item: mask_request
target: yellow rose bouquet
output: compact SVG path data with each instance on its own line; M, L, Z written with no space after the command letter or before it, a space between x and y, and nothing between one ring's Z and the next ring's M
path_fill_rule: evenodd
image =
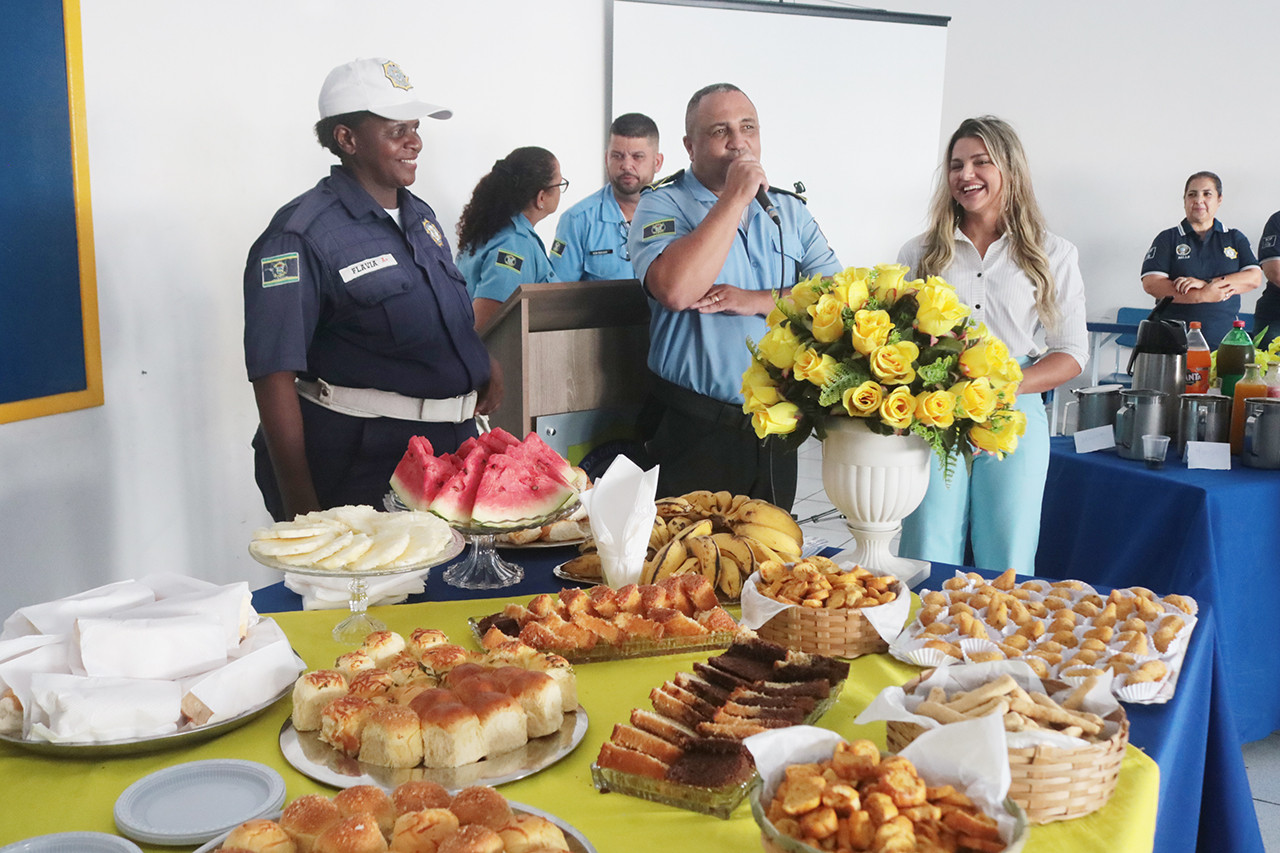
M924 439L939 456L948 481L958 455L969 464L975 451L1001 456L1014 451L1025 428L1025 416L1013 409L1022 370L1003 342L970 317L970 309L960 301L954 288L942 278L907 280L909 268L898 264L848 269L833 276L815 277L799 282L788 295L777 298L765 336L758 342L746 341L754 359L743 377L744 411L752 416L757 436L774 435L797 446L811 433L825 439L828 418L863 418L872 431L882 434L914 434Z

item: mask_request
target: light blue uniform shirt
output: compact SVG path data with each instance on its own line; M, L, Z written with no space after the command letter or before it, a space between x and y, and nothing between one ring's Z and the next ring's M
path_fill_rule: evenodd
M600 190L571 207L559 220L550 255L551 264L559 281L602 280L622 280L635 278L627 247L628 225L614 195L612 185L606 185Z
M473 254L460 252L456 264L466 279L468 292L472 298L487 298L503 303L523 283L538 283L558 280L553 271L541 240L523 213L517 213L511 217L511 223L503 228Z
M650 297L651 321L648 367L665 380L723 402L742 404L742 376L751 361L746 338L759 342L768 327L763 316L740 316L721 313L702 314L695 310L671 311ZM779 229L758 204L750 205L732 248L715 282L750 290L768 290L793 286L799 278L817 274L833 274L843 269L815 220L800 199L784 193L769 193L781 217L783 241L779 246ZM671 242L693 231L718 199L687 170L670 182L643 193L634 216L628 243L636 275L642 283L650 265Z

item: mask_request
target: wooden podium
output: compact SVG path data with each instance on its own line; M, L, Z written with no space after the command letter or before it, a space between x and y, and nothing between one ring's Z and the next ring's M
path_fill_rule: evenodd
M647 362L649 331L649 307L640 282L633 280L521 284L480 333L490 352L503 368L504 398L501 407L490 416L490 423L521 437L535 428L538 417L603 409L631 409L641 405L649 389Z

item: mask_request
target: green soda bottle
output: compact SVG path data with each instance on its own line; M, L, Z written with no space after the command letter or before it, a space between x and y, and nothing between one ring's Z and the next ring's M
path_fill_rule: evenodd
M1244 374L1246 365L1254 362L1254 348L1251 339L1245 329L1245 321L1235 319L1232 330L1223 338L1217 351L1217 373L1221 383L1221 393L1225 396L1232 397L1236 383Z

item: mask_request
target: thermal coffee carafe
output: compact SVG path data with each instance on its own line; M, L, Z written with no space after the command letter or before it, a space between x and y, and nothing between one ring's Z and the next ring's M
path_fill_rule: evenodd
M1133 377L1131 389L1159 391L1167 395L1167 399L1176 401L1185 390L1185 376L1187 345L1187 330L1182 320L1162 318L1162 314L1174 298L1166 297L1159 302L1148 317L1140 322L1136 340L1127 371ZM1177 405L1164 405L1163 410L1164 421L1161 432L1173 438L1177 436L1179 411Z

